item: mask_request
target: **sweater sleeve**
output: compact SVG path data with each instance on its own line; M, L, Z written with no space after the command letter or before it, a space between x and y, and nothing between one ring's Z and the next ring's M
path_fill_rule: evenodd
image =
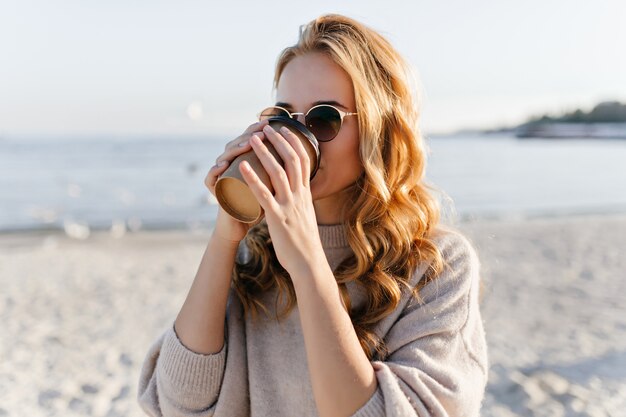
M445 417L478 417L487 381L487 346L479 306L479 261L468 239L456 232L444 239L442 249L444 260L450 267L420 290L421 302L414 300L408 302L385 336L389 354L384 361L372 361L379 386L369 401L356 412L352 417L395 416Z
M194 416L212 416L220 389L224 372L226 360L226 341L221 351L214 354L201 354L191 351L181 343L172 325L151 346L145 359L141 370L138 391L138 402L145 413L151 416L181 417Z

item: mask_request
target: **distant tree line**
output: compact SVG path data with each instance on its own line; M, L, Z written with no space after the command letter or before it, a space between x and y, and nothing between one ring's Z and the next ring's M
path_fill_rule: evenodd
M588 112L578 109L572 112L566 113L560 116L554 116L544 115L530 119L527 124L546 123L561 122L572 123L613 123L626 122L626 104L622 104L617 101L608 101L597 104L592 110Z

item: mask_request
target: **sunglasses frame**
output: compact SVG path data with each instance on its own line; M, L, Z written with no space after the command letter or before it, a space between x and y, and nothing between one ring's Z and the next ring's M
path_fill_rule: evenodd
M358 115L358 112L345 112L332 105L328 104L319 104L310 108L306 113L298 112L292 112L280 106L269 106L265 108L259 113L257 114L257 118L260 120L262 113L269 109L275 108L283 111L287 113L291 119L298 121L297 115L303 115L305 118L305 127L306 125L306 118L311 111L317 108L322 107L330 107L338 112L340 116L340 124L339 128L334 136L329 139L322 140L317 138L319 142L328 142L334 139L338 134L340 130L343 125L343 119L347 116Z

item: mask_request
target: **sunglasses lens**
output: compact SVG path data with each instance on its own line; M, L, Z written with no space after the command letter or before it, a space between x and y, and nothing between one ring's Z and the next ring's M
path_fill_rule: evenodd
M260 121L273 117L279 116L290 117L289 113L282 109L277 107L268 107L262 111L259 117Z
M337 135L341 127L341 116L335 108L328 106L320 106L311 110L306 117L306 125L319 141L329 141Z

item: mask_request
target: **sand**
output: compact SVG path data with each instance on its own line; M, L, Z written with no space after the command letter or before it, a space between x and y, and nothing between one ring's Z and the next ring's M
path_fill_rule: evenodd
M486 287L484 291L482 311L488 336L490 364L490 381L484 407L484 416L626 416L626 292L626 215L548 218L514 222L481 222L463 225L463 229L477 247L482 264Z
M94 232L83 240L52 232L0 234L0 416L143 416L136 402L138 373L148 346L174 319L184 299L206 245L208 232L170 231L125 233ZM483 408L483 416L626 416L626 236L626 214L506 220L475 220L457 224L478 249L484 282L482 309L489 344L490 380Z

